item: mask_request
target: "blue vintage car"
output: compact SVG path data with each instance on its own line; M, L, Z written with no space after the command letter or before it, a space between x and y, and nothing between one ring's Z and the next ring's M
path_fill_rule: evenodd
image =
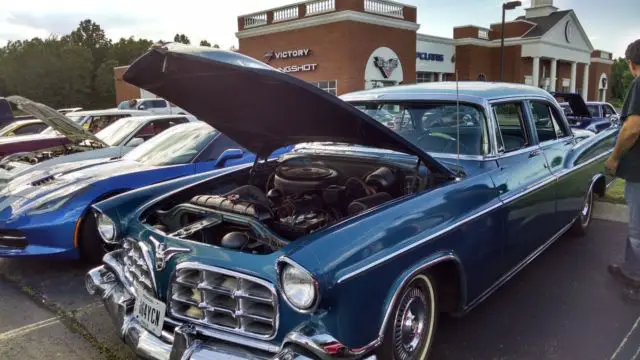
M105 255L104 264L87 273L86 290L102 298L120 336L144 359L425 359L431 350L439 313L462 314L472 309L565 233L583 234L590 225L594 196L605 194L603 164L615 141L616 128L578 138L573 135L556 100L544 90L522 85L483 82L435 83L381 88L344 95L341 99L242 54L170 44L152 49L133 64L124 75L126 81L167 99L214 126L259 156L255 164L222 170L206 179L167 183L130 192L93 205L103 241L122 247ZM270 162L265 159L275 148L296 143L295 150Z
M597 133L608 128L619 121L619 116L614 108L611 104L604 102L584 102L583 98L578 94L572 93L553 93L560 104L571 127L590 131Z
M91 204L130 190L186 176L212 171L223 167L253 162L256 157L204 122L192 122L173 126L135 148L122 157L102 158L69 162L39 168L14 178L0 192L0 257L46 256L75 259L81 256L90 261L99 261L104 253L104 248L98 234L93 214L88 210ZM288 149L282 148L275 154L280 154Z

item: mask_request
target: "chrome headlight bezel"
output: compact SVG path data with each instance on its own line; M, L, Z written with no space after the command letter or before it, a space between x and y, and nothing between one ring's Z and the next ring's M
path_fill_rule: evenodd
M101 212L94 209L93 211L95 219L96 225L96 229L99 235L104 242L110 244L118 244L118 228L115 221L107 215ZM109 231L111 232L110 237L109 235Z
M286 257L281 257L276 262L276 268L278 279L278 289L281 293L286 303L296 311L300 313L306 314L315 312L317 308L321 298L320 294L319 283L310 272L292 260ZM291 287L300 284L287 284L287 282L293 281L291 278L292 276L304 281L304 285L307 286L311 294L308 301L300 301L292 298L292 291Z

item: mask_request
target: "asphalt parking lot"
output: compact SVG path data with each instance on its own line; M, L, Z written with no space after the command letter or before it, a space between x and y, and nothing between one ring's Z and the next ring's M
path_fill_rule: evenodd
M626 230L624 224L595 220L587 238L563 237L513 279L467 316L457 319L442 316L432 359L501 360L555 359L604 360L640 359L640 328L637 321L640 315L640 306L623 302L620 297L620 286L612 281L606 273L606 264L622 255ZM83 276L88 266L69 262L23 261L5 259L0 262L0 359L134 359L132 352L124 346L116 336L112 325L101 306L84 291Z

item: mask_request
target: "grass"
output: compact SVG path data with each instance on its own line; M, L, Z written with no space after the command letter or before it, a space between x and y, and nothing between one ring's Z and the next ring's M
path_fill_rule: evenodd
M605 197L602 200L607 202L619 204L625 204L624 193L624 187L625 181L622 179L616 179L612 185L607 189Z

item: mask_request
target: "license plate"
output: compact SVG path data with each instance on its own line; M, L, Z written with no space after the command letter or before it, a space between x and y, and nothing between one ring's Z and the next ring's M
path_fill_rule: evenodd
M166 305L145 292L140 291L134 307L134 316L142 326L157 336L161 336L166 308Z

